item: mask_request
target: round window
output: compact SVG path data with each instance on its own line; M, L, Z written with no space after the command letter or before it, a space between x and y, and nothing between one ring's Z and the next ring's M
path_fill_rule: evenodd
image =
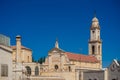
M56 70L58 69L58 65L56 65L54 66Z

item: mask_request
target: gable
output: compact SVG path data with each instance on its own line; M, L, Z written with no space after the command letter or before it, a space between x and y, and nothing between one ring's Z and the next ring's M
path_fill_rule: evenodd
M118 69L119 69L120 65L119 66L119 61L118 61L114 59L108 68L109 71L113 72Z
M58 48L54 48L52 49L47 53L52 54L64 53L64 51Z

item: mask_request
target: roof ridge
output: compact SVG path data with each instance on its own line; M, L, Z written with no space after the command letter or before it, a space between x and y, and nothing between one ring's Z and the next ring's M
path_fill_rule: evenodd
M89 56L91 55L89 55L78 53L66 52L67 53L78 55Z
M70 52L66 52L65 54L67 55L70 60L75 60L85 62L89 62L94 63L95 62L99 62L96 57L90 55L78 54L74 54Z
M26 49L31 50L31 49L26 47L22 45L21 46L21 47ZM12 46L10 46L10 47L15 49L16 47L16 45Z

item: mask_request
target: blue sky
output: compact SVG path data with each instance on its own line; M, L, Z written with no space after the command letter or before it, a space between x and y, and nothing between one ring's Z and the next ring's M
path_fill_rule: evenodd
M0 0L0 33L9 36L11 39L11 45L15 45L15 39L16 35L21 35L22 37L22 45L32 49L33 53L33 57L37 60L38 58L43 56L47 56L49 50L54 47L54 45L56 38L57 37L59 41L60 48L66 51L71 52L77 53L88 54L88 42L90 34L89 33L90 28L92 19L94 15L94 11L96 11L96 15L99 20L101 28L101 38L103 42L103 66L105 67L109 65L111 61L115 58L120 60L120 46L119 48L120 42L120 13L120 1L118 0L66 0L7 0Z

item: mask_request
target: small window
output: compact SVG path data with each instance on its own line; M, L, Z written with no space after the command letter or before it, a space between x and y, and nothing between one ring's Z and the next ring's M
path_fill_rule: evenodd
M28 63L29 61L29 55L28 57Z
M71 67L69 65L68 70L69 68L69 73L71 71Z
M95 31L92 31L92 33L95 33Z
M92 49L92 53L94 56L95 52L95 46L93 44Z
M100 44L98 47L98 54L100 54Z
M1 76L4 77L8 77L8 65L6 64L2 64L1 67Z
M56 70L58 69L58 65L56 65L54 66Z

